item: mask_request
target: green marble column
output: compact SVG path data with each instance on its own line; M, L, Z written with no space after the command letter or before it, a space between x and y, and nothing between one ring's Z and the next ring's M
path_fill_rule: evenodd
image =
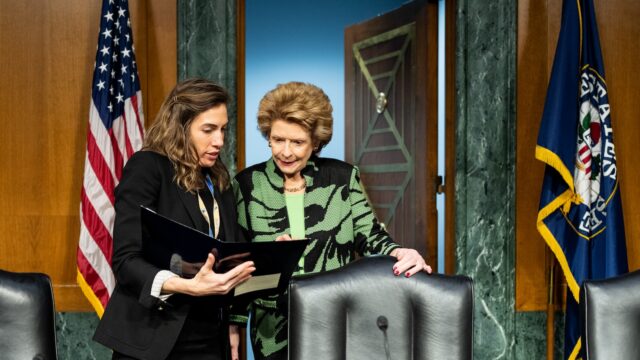
M515 237L514 225L515 217L515 108L516 2L511 0L478 1L458 0L457 4L456 93L457 98L456 153L456 206L457 272L474 278L475 302L474 335L474 359L514 359L515 343L514 279Z
M236 72L236 0L178 0L178 78L182 80L191 77L200 77L209 79L219 83L227 89L232 97L232 101L228 105L229 124L227 130L222 157L232 176L235 172L236 153L237 108L235 96L237 87Z
M546 314L542 312L515 312L515 216L516 68L517 0L476 1L472 0L457 0L456 94L457 98L456 153L456 204L457 272L471 276L474 280L475 297L474 359L514 359L529 360L546 358ZM563 314L559 312L556 316L556 358L560 360L562 350Z

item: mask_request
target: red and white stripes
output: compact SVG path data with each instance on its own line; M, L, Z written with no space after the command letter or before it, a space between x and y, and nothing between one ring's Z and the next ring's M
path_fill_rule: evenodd
M115 286L115 280L111 265L113 244L114 204L114 190L120 179L123 166L133 153L141 148L144 134L144 124L140 90L133 96L125 100L125 110L122 116L115 119L111 129L106 128L95 105L92 100L87 135L87 148L85 160L84 178L81 196L81 216L80 239L77 253L78 275L78 283L100 317Z

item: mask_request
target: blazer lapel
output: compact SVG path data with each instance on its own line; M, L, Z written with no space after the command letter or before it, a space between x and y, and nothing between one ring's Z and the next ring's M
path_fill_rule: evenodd
M235 235L235 228L237 223L235 209L234 205L235 199L231 191L227 190L222 193L219 191L216 192L216 199L219 205L221 222L221 230L224 231L224 242L236 242Z
M183 190L178 188L177 190L184 205L196 229L204 233L208 233L208 224L201 213L200 209L198 204L197 195Z

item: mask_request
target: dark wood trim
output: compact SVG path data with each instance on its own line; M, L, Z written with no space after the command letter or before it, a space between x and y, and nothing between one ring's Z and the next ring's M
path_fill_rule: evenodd
M455 54L456 44L456 0L446 0L445 5L445 110L445 254L445 273L452 274L456 272L456 264L455 249L456 245L455 228L455 139L456 115L456 93L455 72L456 58Z
M236 168L238 171L243 170L246 164L245 143L245 33L246 29L245 22L245 0L237 0L237 12L236 47L237 51L236 60L236 87L237 91L236 96L237 111L236 132Z
M427 81L424 97L415 101L419 104L424 101L423 106L426 116L425 139L427 144L425 149L427 164L434 164L425 166L432 168L427 173L426 183L424 189L427 195L425 213L426 217L427 237L426 241L427 253L426 259L437 268L438 264L438 221L436 193L437 195L438 157L438 144L439 140L438 131L438 66L438 19L439 15L438 2L431 0L424 7L426 24L436 24L428 27L428 31L421 33L426 39L427 48L417 50L426 52L422 58L426 59L428 65L423 69L426 73L426 79L437 79L433 81ZM421 44L420 35L418 32L417 43ZM433 227L434 231L429 231L429 227ZM419 65L418 74L422 69Z

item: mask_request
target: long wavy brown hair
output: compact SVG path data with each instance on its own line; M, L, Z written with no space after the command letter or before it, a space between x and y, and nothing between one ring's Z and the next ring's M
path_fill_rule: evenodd
M175 172L174 181L181 187L188 191L193 192L204 187L204 182L198 156L195 148L190 139L189 129L194 119L203 112L218 106L228 104L229 96L225 89L209 80L196 78L185 80L178 83L161 105L159 112L146 134L143 149L159 153L168 157L173 165ZM227 169L219 157L213 166L208 170L217 188L221 191L229 187L230 179Z

